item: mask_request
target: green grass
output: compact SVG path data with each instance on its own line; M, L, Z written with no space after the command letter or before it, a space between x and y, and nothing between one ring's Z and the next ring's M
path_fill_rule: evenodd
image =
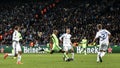
M120 68L120 54L109 54L105 55L103 59L103 63L96 63L96 54L89 54L85 56L86 55L80 54L75 54L75 60L70 62L64 62L62 59L62 54L51 54L53 55L49 54L23 54L22 58L22 62L25 64L19 65L16 64L16 59L11 59L13 58L9 57L5 60L3 58L3 54L0 54L0 68Z

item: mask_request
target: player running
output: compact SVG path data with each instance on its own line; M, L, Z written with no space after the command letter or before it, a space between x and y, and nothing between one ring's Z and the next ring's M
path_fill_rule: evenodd
M102 29L102 25L100 24L98 24L97 27L98 31L92 43L92 44L97 40L95 39L99 38L99 45L100 45L98 54L97 55L97 62L102 62L102 57L104 56L109 44L109 39L111 35L111 34L108 30L104 29Z
M66 31L65 35L64 33L59 39L61 39L59 40L63 42L63 50L65 51L63 57L65 61L75 60L74 59L74 50L71 42L71 38L70 29L67 28ZM72 56L72 58L69 58L68 56L68 52L70 49Z
M20 27L18 26L16 26L14 31L13 34L12 41L12 45L14 52L13 54L8 54L7 52L4 56L4 60L5 59L9 56L16 56L17 58L17 64L24 64L22 63L21 62L21 58L22 52L21 47L19 42L22 38L20 31L19 33Z
M53 33L50 38L50 47L51 51L50 49L50 54L52 54L56 51L57 52L63 52L61 53L65 52L61 50L63 49L59 46L59 39L57 37L58 31L57 30L53 30Z

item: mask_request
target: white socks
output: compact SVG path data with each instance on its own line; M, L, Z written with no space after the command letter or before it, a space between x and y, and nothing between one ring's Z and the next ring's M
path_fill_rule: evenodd
M15 56L15 54L14 50L11 51L13 52L7 55L11 57Z
M67 54L65 52L64 54L65 58L69 58Z
M101 55L102 58L105 54L105 52L102 52Z
M102 58L105 54L105 52L98 52L97 57L97 61L99 61L99 56Z
M67 58L69 58L67 54L65 52L64 54L65 58L69 59ZM74 53L71 53L72 57L70 58L74 59Z
M97 63L100 59L99 58L100 52L98 52L97 57Z
M13 57L15 55L11 53L12 54L8 54L8 56Z
M20 62L21 60L21 56L22 55L18 54L17 62Z
M74 59L74 53L70 53L72 54L72 59Z

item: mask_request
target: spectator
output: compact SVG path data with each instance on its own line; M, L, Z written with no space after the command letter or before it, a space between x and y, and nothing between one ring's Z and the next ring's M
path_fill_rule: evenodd
M48 42L49 36L51 33L53 29L58 29L60 35L65 32L65 28L69 27L71 29L72 37L81 41L82 37L86 36L88 40L88 42L91 42L96 32L96 27L94 27L95 25L99 23L104 24L104 27L108 29L112 34L112 37L110 38L111 44L115 44L120 45L120 32L119 34L120 28L119 21L120 23L120 12L119 3L116 2L118 1L112 1L114 2L109 1L105 2L107 1L101 0L102 1L96 0L95 2L87 0L81 0L81 2L80 2L73 0L62 0L55 8L51 9L43 15L40 14L40 10L41 10L52 2L54 1L52 0L48 0L50 1L39 1L35 2L31 1L26 3L19 2L5 3L1 3L0 6L0 36L2 33L3 38L2 43L5 44L11 44L12 32L10 33L8 32L12 31L15 25L20 25L22 30L21 31L24 41L23 43L25 44L29 44L31 41L38 40L39 45L40 44L45 44Z

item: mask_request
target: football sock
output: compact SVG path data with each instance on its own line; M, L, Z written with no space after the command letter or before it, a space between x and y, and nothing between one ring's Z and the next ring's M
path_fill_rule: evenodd
M22 55L18 54L17 62L20 62L21 60L21 56Z
M72 59L74 59L74 53L70 53L72 54Z
M86 50L85 48L84 53L86 56Z
M99 58L100 52L98 52L97 57L97 61L101 60Z
M100 52L99 56L102 57L102 52Z
M102 52L101 56L102 58L105 54L105 52Z
M69 58L67 54L65 52L64 54L65 58Z
M14 56L14 54L8 54L8 56Z

